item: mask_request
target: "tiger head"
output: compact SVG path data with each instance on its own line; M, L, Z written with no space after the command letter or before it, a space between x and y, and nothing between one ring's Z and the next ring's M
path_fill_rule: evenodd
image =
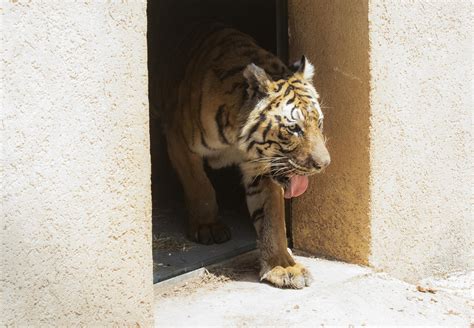
M285 190L285 197L289 198L298 196L304 192L308 185L308 176L322 171L330 162L330 157L323 134L323 115L319 101L319 96L312 83L314 69L311 63L304 57L295 66L295 70L285 78L274 80L261 68L253 64L248 65L243 73L247 81L248 87L248 98L246 103L247 113L240 132L240 148L246 152L248 167L261 175L268 175L283 186Z

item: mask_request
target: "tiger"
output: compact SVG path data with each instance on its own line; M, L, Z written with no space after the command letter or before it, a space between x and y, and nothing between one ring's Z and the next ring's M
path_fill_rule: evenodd
M256 232L260 266L259 278L277 287L301 289L311 284L312 276L308 269L295 261L287 244L285 221L284 200L303 194L308 187L308 177L325 169L330 164L330 157L323 132L323 114L319 101L319 95L313 84L314 67L305 56L289 68L276 55L258 46L254 38L235 29L219 23L206 23L192 28L169 57L170 61L160 67L158 82L152 87L151 101L162 122L169 157L183 187L188 217L188 234L191 239L202 244L223 243L231 238L230 229L218 219L218 209L215 191L204 169L205 162L214 169L235 165L240 169L249 213Z

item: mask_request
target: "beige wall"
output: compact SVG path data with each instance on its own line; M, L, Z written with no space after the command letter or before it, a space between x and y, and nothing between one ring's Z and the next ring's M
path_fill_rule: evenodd
M371 1L369 8L371 51L371 218L372 234L370 263L374 266L390 272L397 276L411 280L474 267L472 254L474 230L472 214L472 120L472 7L469 1Z
M327 106L325 126L333 162L324 175L314 178L309 193L293 202L294 246L311 252L352 262L369 264L406 280L415 281L423 277L472 268L473 228L471 213L472 161L471 150L472 70L472 26L470 20L471 5L466 1L366 1L292 0L290 4L290 48L293 58L305 52L317 67L316 84Z
M289 2L290 57L297 58L305 53L316 67L315 85L321 95L326 115L324 126L332 161L325 173L313 178L308 192L292 201L294 246L321 255L357 263L367 263L370 244L369 197L369 69L367 1L363 0L356 1L336 0L321 1L309 0L294 0Z
M2 74L1 124L2 154L1 188L2 200L1 258L2 324L30 326L61 326L150 325L152 321L151 305L152 297L151 218L146 55L146 19L144 2L108 4L101 1L78 2L50 1L39 2L15 1L1 1L2 28L0 53Z

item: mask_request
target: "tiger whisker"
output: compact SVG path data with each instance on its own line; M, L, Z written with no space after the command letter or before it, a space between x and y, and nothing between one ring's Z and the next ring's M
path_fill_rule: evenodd
M329 137L325 136L324 135L324 141L323 139L325 146L329 140Z
M251 162L257 162L276 161L280 161L285 159L287 157L261 157L263 158L259 158L248 161Z
M294 170L293 168L285 167L276 170L272 172L274 176L284 176L288 174L288 173L292 173Z

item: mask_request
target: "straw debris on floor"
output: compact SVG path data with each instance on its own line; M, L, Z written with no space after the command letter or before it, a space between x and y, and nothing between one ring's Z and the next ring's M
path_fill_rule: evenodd
M205 286L209 290L214 290L219 286L231 280L228 276L221 274L211 273L206 269L203 273L196 277L171 287L165 289L158 295L161 297L167 297L184 296L189 295L195 292L199 289Z
M194 247L195 244L186 239L181 235L158 234L159 235L153 235L153 239L152 244L153 250L168 251L186 251Z

